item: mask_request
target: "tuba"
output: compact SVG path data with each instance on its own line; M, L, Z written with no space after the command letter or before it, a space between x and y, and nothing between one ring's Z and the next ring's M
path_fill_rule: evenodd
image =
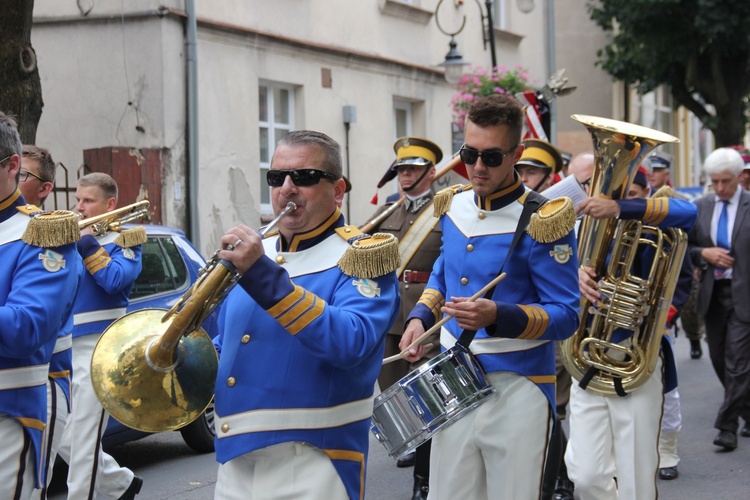
M592 268L600 278L599 289L602 296L596 308L582 296L579 314L579 329L562 345L562 361L569 373L587 390L603 396L624 396L644 383L654 371L658 358L662 334L687 245L687 237L682 230L671 228L664 231L635 220L597 219L584 215L579 234L579 262ZM650 151L662 144L678 142L676 137L648 128L614 120L573 114L572 118L584 124L593 137L595 162L590 195L615 200L625 198L641 162ZM637 271L632 268L636 257L645 251L654 255L650 269ZM619 338L619 330L626 330L633 333Z
M144 309L127 314L116 320L104 331L94 349L91 365L91 379L97 397L105 409L120 422L136 430L155 432L178 429L198 418L206 409L212 400L218 365L218 358L211 339L201 325L226 296L240 277L230 262L217 259L218 251L200 272L197 280L169 311L158 309ZM268 225L258 232L264 237L283 217L297 207L290 201L283 211Z

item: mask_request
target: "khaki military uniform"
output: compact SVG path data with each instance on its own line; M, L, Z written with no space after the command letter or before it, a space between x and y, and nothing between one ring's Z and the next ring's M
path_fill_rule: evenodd
M385 358L400 353L398 345L404 330L404 324L408 315L417 303L424 289L434 263L440 253L441 239L442 235L439 224L435 225L406 265L403 273L399 276L401 300L400 313L386 339ZM401 242L421 213L434 211L432 201L435 194L432 190L429 194L415 202L407 198L402 206L381 223L373 232L382 232L395 235ZM378 379L381 390L387 389L407 374L440 353L439 331L423 343L433 345L426 349L425 356L415 363L400 360L383 366ZM384 205L375 213L374 218L391 205ZM412 211L415 203L419 207L416 212Z

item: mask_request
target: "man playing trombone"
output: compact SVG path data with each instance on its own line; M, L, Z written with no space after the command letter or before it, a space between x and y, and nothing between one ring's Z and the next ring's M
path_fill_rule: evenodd
M278 144L267 177L272 203L277 216L278 232L269 232L264 239L247 226L239 225L223 235L219 257L232 263L241 278L222 306L219 319L220 333L214 341L220 356L215 395L218 472L215 499L294 498L363 499L374 386L382 362L385 337L398 313L398 248L394 236L381 234L370 237L345 223L340 207L349 182L343 178L340 146L324 133L302 130L288 133Z
M115 460L101 449L101 438L106 428L109 414L105 412L95 394L90 377L92 354L100 335L112 321L125 314L131 289L141 270L141 244L145 242L145 230L138 228L95 235L93 227L86 224L86 220L114 211L117 205L118 189L113 178L103 173L91 173L80 178L76 190L77 210L83 216L81 237L77 247L86 268L74 309L73 348L72 410L66 424L58 454L68 463L68 498L75 499L93 498L98 493L124 500L133 499L141 489L142 480L130 470L119 466Z

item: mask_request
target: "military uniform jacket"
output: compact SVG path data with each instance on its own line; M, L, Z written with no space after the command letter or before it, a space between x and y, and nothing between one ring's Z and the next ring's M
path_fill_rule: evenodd
M411 271L417 271L430 273L434 263L440 253L441 238L442 234L439 224L436 224L427 235L404 269ZM376 231L392 234L401 242L417 218L426 212L433 213L433 206L431 198L430 201L421 206L416 213L411 211L403 205L382 222L378 227ZM409 313L416 305L427 283L411 283L400 280L399 289L401 300L401 306L398 317L389 334L403 335L405 321ZM388 208L391 204L382 206L376 213L375 217ZM429 197L434 198L434 192L430 191Z
M57 337L71 313L80 271L80 260L76 258L76 244L52 248L40 248L24 243L21 238L30 220L29 216L19 213L17 207L26 205L19 190L0 204L0 260L3 270L0 274L0 412L14 417L22 424L33 445L35 456L37 486L42 485L44 469L41 465L42 436L46 420L46 384L48 379L49 365Z
M579 297L576 244L571 222L570 229L565 236L551 243L539 243L527 233L523 234L504 268L507 278L499 284L491 298L497 305L497 322L489 327L478 330L470 348L486 372L510 371L529 378L542 390L554 409L555 354L553 340L562 340L572 335L578 324ZM516 174L514 185L486 197L479 198L470 190L455 195L447 213L441 217L443 247L423 296L408 318L420 318L427 329L442 316L440 309L450 297L470 297L497 276L511 244L523 207L525 189ZM444 350L452 347L463 332L454 318L444 325L441 335L441 345Z
M309 233L295 235L281 252L280 236L274 234L263 241L266 253L244 276L222 305L219 320L220 333L214 341L220 356L215 395L217 461L224 463L249 452L285 442L300 441L314 445L326 453L337 470L351 498L359 498L363 491L375 381L381 366L385 335L395 319L399 304L395 271L371 280L345 274L336 264L351 244L343 236L343 217L337 209L330 219Z
M83 236L78 243L78 249L86 269L79 291L78 299L75 303L73 337L101 333L115 320L126 313L131 289L141 270L141 245L124 248L114 243L118 236L117 232L109 232L102 236L96 237L89 235Z

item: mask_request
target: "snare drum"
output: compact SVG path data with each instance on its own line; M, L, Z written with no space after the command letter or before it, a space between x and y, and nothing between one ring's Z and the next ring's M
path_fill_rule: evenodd
M456 421L466 413L487 400L495 391L486 378L482 369L472 355L461 348L454 347L437 356L416 370L408 374L375 398L371 429L377 440L383 444L391 457L398 458L408 453L431 438L436 432Z

